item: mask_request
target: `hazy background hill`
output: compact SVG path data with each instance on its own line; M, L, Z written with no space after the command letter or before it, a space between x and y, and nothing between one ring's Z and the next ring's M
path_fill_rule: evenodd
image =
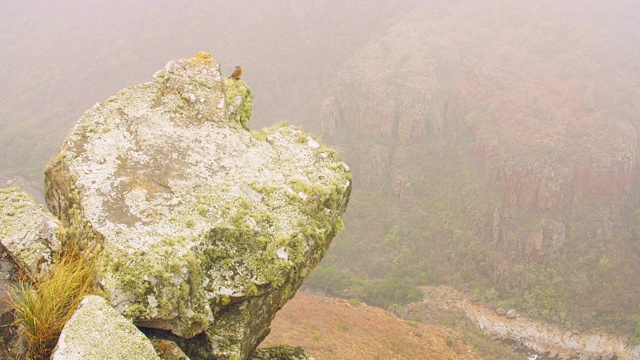
M638 34L632 30L637 10L628 4L591 4L567 2L458 2L415 6L411 11L358 49L341 70L338 84L327 94L321 112L324 138L340 147L351 164L362 191L355 192L351 203L352 217L342 241L338 242L314 279L333 291L375 298L370 289L353 287L353 280L340 283L326 281L338 273L419 283L450 283L474 293L476 299L502 306L514 306L529 315L577 328L608 325L612 329L633 329L631 317L639 312L638 281L624 281L638 277L637 201L638 187L638 52L633 50ZM332 276L319 278L324 270Z
M160 2L90 1L5 1L0 4L0 146L0 175L22 175L41 188L43 166L56 152L75 120L96 102L129 85L151 80L151 73L170 60L209 50L227 75L240 64L255 97L253 127L265 126L285 119L321 135L327 144L337 147L354 172L354 188L344 231L307 284L330 294L358 298L382 306L393 306L420 298L416 285L447 283L472 294L476 300L507 307L572 328L604 326L633 336L636 315L640 315L640 251L638 197L638 127L640 123L640 7L633 1L461 1L277 1L246 1L230 3L222 1Z

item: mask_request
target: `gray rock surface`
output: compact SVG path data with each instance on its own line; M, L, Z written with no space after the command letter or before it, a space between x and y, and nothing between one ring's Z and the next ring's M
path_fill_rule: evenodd
M0 243L15 262L19 266L33 279L37 280L47 272L53 260L53 254L60 249L60 241L58 237L59 224L56 219L30 196L16 187L0 189Z
M351 173L336 153L296 127L284 123L261 131L247 131L246 124L251 113L250 90L243 81L224 81L217 63L205 52L191 58L172 61L148 83L130 87L94 106L79 119L59 153L50 163L45 172L46 203L69 230L83 235L81 242L101 244L99 283L114 308L139 326L167 330L183 339L194 339L190 345L179 344L191 358L246 359L269 331L269 324L276 312L294 293L325 253L333 237L342 227L341 216L347 205L351 187Z
M71 318L64 327L57 344L51 357L52 360L85 360L89 359L114 360L128 359L145 360L155 360L159 359L150 341L128 320L123 317L108 304L102 297L91 295L84 298Z

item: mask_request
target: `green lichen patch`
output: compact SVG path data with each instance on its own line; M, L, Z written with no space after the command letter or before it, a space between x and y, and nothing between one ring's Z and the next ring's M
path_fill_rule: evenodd
M251 90L244 81L226 78L225 81L226 96L228 105L229 119L236 122L241 125L244 129L249 130L247 124L252 116L252 95Z
M109 295L112 305L124 315L143 326L176 318L182 314L185 319L174 323L176 333L186 337L193 336L209 326L213 320L208 301L198 289L202 288L205 281L200 261L192 252L185 250L184 246L187 242L182 238L168 238L143 250L130 250L111 247L106 248L102 255L101 262L102 271L99 282L102 287Z

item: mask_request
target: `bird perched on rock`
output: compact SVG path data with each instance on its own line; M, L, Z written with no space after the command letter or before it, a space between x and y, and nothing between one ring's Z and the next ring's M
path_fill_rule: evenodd
M240 66L236 66L235 69L231 75L232 76L229 76L230 79L239 80L242 75L242 69Z

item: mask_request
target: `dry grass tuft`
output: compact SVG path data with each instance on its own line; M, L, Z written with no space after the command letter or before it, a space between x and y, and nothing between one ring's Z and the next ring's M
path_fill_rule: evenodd
M16 312L16 321L20 326L21 334L27 338L29 346L27 358L33 360L48 359L63 327L75 310L84 296L91 293L96 271L95 263L90 251L67 250L60 253L54 262L54 266L50 273L36 284L24 282L10 290L10 302Z

